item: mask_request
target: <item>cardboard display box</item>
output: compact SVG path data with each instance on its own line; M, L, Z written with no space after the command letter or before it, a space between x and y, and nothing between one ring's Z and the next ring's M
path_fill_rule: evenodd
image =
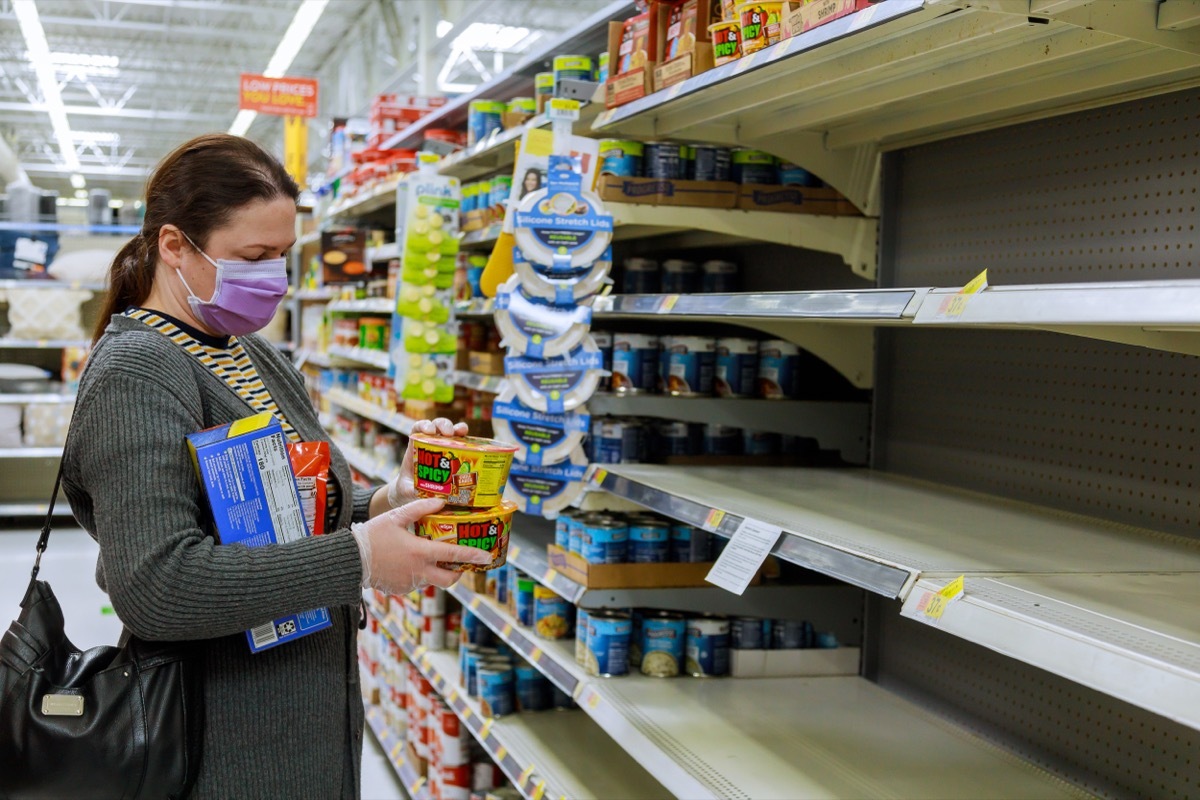
M548 557L551 567L574 581L592 589L619 588L678 588L711 586L704 580L712 567L713 563L603 564L590 564L577 554L566 551L556 545L547 545ZM750 584L755 585L761 583L761 571Z
M857 647L841 647L832 649L756 650L730 650L730 676L744 678L830 676L848 676L860 674L861 649Z
M663 33L658 37L656 60L658 64L654 70L654 91L660 91L714 67L714 58L708 26L719 19L713 18L713 13L719 15L719 5L703 0L656 0L654 7L657 29ZM676 23L671 24L671 11L677 7L681 8L684 18ZM672 42L676 37L680 38L675 54L668 52Z
M762 185L747 184L740 186L736 207L745 210L751 210L828 215L859 215L859 211L847 199L834 189L826 187L818 188L798 186Z
M790 2L784 2L782 8L782 35L786 38L800 35L804 32L869 6L877 0L806 0L802 3L798 0L790 0Z
M603 200L627 203L656 205L719 208L736 208L739 198L739 187L736 183L720 181L696 181L602 175L598 187L598 194Z
M387 263L374 264L366 259L366 230L352 228L323 230L321 239L322 284L327 285L342 283L367 281L375 279L387 279Z
M608 46L610 77L605 85L605 104L607 108L613 108L643 97L653 92L653 79L654 69L657 65L655 60L658 50L658 34L657 15L648 11L650 22L649 37L646 49L649 56L646 62L624 73L618 73L623 25L621 21L610 21L608 31Z
M492 376L504 376L504 353L471 351L469 355L468 370L474 373Z

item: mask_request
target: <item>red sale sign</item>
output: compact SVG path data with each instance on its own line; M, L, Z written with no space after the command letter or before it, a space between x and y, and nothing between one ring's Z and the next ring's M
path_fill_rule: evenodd
M318 82L314 79L285 77L281 78L271 78L261 75L241 74L239 108L274 115L312 117L317 115Z

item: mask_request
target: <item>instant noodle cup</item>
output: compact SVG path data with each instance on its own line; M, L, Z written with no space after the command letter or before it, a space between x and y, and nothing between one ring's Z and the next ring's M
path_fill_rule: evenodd
M738 20L719 22L709 26L709 30L714 54L714 65L719 66L738 59L741 55L741 25Z
M737 9L741 30L741 55L745 56L754 53L780 41L782 34L781 18L782 2L748 2L737 5Z
M476 437L448 437L414 432L410 437L414 451L414 483L418 497L434 497L444 499L448 505L483 509L497 506L501 501L517 446L494 440Z
M441 512L421 518L414 524L414 533L423 538L485 550L492 555L492 562L482 565L457 562L439 562L440 567L460 572L472 571L476 572L492 570L505 565L513 515L517 508L515 504L502 501L497 507L485 509L445 508Z

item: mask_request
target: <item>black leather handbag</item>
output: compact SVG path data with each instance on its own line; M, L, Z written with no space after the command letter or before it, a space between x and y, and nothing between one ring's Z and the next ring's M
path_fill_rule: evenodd
M183 798L190 792L200 765L203 730L203 686L189 647L175 643L150 643L131 637L123 647L103 646L80 652L65 635L63 612L48 582L37 580L41 558L47 546L55 500L61 481L61 467L37 547L37 556L19 616L0 639L0 800L146 799Z

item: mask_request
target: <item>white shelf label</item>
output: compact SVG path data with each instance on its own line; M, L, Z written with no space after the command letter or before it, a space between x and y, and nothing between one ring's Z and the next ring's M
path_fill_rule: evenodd
M747 517L740 525L706 577L707 581L738 595L742 595L752 579L761 567L782 534L782 529Z

